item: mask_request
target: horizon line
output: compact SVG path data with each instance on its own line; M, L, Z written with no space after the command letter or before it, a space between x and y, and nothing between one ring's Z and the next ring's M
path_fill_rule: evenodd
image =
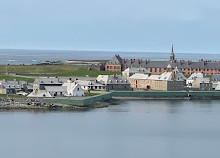
M0 50L20 50L29 51L27 50L36 51L65 51L72 52L70 51L77 52L75 51L84 52L115 52L116 54L121 53L165 53L163 54L167 53L171 53L171 50L170 52L166 52L152 51L126 51L118 50L120 51L106 50L81 50L65 49L38 49L22 48L0 48ZM174 50L174 54L189 54L190 52L187 53L186 51L185 53L179 52L175 52ZM203 52L201 53L197 52L195 53L195 52L190 54L208 54L210 53L205 53ZM211 53L213 55L219 55L220 53Z

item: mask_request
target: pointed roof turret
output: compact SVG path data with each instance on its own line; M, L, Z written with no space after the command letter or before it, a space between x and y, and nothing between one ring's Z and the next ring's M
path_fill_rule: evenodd
M172 48L171 52L170 59L171 62L175 62L175 57L174 52L173 45L172 43Z

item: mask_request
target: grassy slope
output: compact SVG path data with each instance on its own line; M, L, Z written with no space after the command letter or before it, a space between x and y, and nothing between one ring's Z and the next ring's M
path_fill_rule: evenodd
M26 98L28 97L22 95L18 95L8 94L10 95L4 94L0 94L0 98Z
M78 76L83 76L81 77L88 75L91 77L96 77L101 74L105 75L106 74L113 74L112 72L102 71L90 71L88 70L88 66L84 66L68 65L36 65L38 66L30 65L9 65L7 69L8 69L8 73L15 73L19 75L23 75L42 76L73 76L71 77ZM0 65L0 72L5 72L6 70L6 66L4 65ZM116 73L120 74L120 72L118 72Z
M0 75L0 80L4 80L2 79L9 80L15 80L13 79L21 80L31 83L33 83L35 79L22 77L17 77L5 75Z

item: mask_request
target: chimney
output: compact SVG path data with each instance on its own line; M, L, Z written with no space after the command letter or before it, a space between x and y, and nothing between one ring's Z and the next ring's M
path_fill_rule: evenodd
M175 79L175 73L176 72L172 71L172 77L174 81Z
M122 64L126 63L125 62L125 59L122 59Z
M205 65L205 61L202 61L203 68Z
M132 59L130 59L130 63L132 64Z
M187 61L187 66L189 66L190 65L190 61L188 59Z
M180 66L182 63L182 61L180 59L179 62Z

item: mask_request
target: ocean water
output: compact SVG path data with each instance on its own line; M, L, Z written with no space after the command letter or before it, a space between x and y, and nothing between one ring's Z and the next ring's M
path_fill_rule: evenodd
M74 112L63 112L53 111L49 112L25 111L0 111L0 155L4 158L13 158L17 157L22 158L81 158L171 158L219 158L220 152L220 100L139 100L137 101L123 101L118 105L113 105L105 108Z
M24 64L28 65L31 64L35 64L47 61L71 60L75 60L77 59L82 60L82 59L86 60L95 59L110 59L116 54L120 54L121 57L129 59L130 58L137 58L155 60L169 60L169 57L170 53L166 52L120 52L114 51L116 52L104 51L71 51L53 50L55 51L49 50L20 50L0 49L0 64L6 64L17 65ZM219 61L220 59L220 54L202 54L176 53L176 59L191 60L197 60L197 61L201 59Z

